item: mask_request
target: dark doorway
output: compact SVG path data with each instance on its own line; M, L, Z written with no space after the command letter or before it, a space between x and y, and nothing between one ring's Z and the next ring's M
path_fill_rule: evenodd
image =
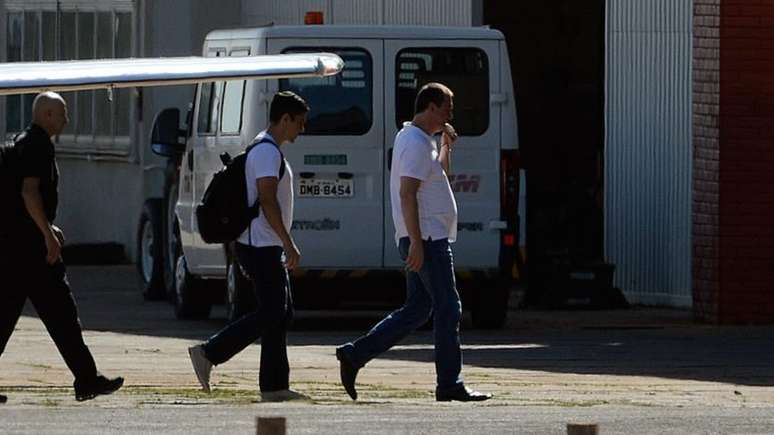
M604 140L604 0L545 0L541 1L484 1L484 23L503 32L507 41L517 102L521 159L527 175L527 291L525 301L527 305L538 305L550 299L560 270L569 274L572 269L602 262L603 227L602 198L602 168Z

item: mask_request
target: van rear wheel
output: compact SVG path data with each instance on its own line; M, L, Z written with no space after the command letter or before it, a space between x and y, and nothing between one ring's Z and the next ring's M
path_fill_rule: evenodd
M243 272L236 258L232 243L228 250L227 265L227 317L229 322L233 322L246 314L254 311L257 307L257 301L253 289L252 282Z
M485 284L476 291L473 303L472 312L472 322L475 329L499 329L503 327L507 318L508 306L508 302L512 287L512 281L506 277L499 277L497 278L483 281Z
M175 270L175 314L178 319L204 319L208 318L212 307L212 302L208 296L205 285L201 280L188 272L185 256L181 254L178 257Z

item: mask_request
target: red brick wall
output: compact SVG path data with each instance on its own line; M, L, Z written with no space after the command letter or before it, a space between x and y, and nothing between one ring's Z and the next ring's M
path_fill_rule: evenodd
M718 323L774 323L774 3L767 0L695 0L694 97L694 308L697 318ZM719 53L719 63L712 56Z
M702 321L717 322L719 315L719 200L719 162L720 144L719 121L720 87L719 42L720 0L694 0L693 101L693 259L693 301L695 318Z
M721 265L720 270L720 322L725 323L774 322L774 3L768 0L722 0L720 26L720 145L721 149L720 176Z

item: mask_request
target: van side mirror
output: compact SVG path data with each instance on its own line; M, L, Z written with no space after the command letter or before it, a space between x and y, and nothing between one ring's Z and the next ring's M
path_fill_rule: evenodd
M179 128L180 112L178 108L167 108L158 113L154 119L150 142L152 151L156 154L166 157L172 157L181 156L185 150L185 141L179 140L187 133Z

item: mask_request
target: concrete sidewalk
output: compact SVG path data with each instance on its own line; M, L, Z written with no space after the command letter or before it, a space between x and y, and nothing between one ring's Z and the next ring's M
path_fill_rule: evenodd
M213 395L200 393L185 348L217 331L224 323L222 308L209 321L181 322L173 319L172 310L166 303L142 302L132 267L77 267L70 272L88 342L103 373L125 376L127 385L116 394L80 404L72 399L71 377L39 319L27 310L0 361L0 392L9 395L9 403L0 407L2 433L254 433L255 415L286 415L290 433L561 433L565 423L579 420L600 422L602 433L774 433L774 327L718 327L692 324L689 311L635 308L630 310L557 312L511 311L507 327L499 331L471 331L468 318L463 322L464 374L468 385L496 394L494 400L477 405L436 403L433 399L434 369L431 331L419 331L382 358L372 361L358 376L359 401L352 403L339 384L334 347L357 336L381 316L380 312L300 312L298 321L289 336L292 387L311 396L313 402L292 404L263 404L257 402L257 370L260 345L252 346L213 371Z

